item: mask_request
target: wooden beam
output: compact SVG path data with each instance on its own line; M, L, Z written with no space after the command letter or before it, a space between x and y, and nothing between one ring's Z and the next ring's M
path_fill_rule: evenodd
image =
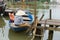
M48 40L53 40L53 36L54 32L55 31L49 30L48 36ZM49 27L53 27L53 25L49 25Z
M60 26L60 20L53 19L49 20L47 18L47 20L42 20L38 22L41 24L45 24L45 21L46 21L46 25L56 25Z
M40 29L50 30L55 31L60 31L60 28L54 27L56 28L52 27L46 27L48 26L44 27L42 26Z
M46 27L46 30L58 31L60 31L60 28L56 28L50 27Z

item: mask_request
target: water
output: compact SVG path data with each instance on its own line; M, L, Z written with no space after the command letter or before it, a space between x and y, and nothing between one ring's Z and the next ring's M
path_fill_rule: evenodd
M25 34L25 31L21 32L23 31L19 32L15 32L11 30L8 24L9 24L9 20L6 19L2 17L0 17L0 40L29 40L32 38L29 38L28 35ZM52 18L55 19L60 19L60 6L56 6L58 7L52 9ZM46 10L39 9L38 12L38 20L41 16L43 12L45 15L43 19L48 19L49 17L49 10L44 9ZM60 32L56 31L54 31L54 35L53 40L60 40ZM48 36L48 30L46 30L46 32L44 34L44 40L47 40ZM26 38L28 37L28 38L28 39ZM6 16L6 18L7 18L7 17ZM3 22L3 20L4 20L4 21ZM4 22L5 22L5 23L4 24Z
M19 32L15 32L10 29L9 24L9 20L7 20L3 17L0 18L3 19L5 23L5 27L2 22L2 26L3 25L0 29L0 40L26 40L28 36L25 32L26 31L21 32L23 31ZM2 21L2 20L1 19L1 21ZM30 39L30 38L29 37L29 39Z
M60 5L55 6L57 7L52 8L52 19L60 19ZM40 14L38 14L38 19L42 14L43 12L45 15L43 19L44 20L45 19L49 19L49 10L44 9L46 10L42 11L39 11ZM54 31L54 33L53 40L60 40L60 37L59 39L60 35L60 32L56 31ZM48 30L47 30L44 35L44 40L47 40L48 38Z

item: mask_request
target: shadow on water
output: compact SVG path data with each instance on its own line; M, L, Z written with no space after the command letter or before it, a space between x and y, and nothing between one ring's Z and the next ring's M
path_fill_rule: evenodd
M9 39L12 40L26 40L28 36L29 35L25 34L25 31L17 32L15 32L11 30L9 32ZM29 38L28 40L30 40Z

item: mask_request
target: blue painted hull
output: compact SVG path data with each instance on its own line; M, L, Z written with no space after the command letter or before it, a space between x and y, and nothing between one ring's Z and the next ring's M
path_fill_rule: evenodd
M12 27L10 28L14 31L20 31L27 30L27 28L14 28Z
M9 19L9 24L10 28L14 31L20 31L27 30L27 28L23 27L25 28L19 28L21 27L17 28L16 28L12 26L11 25L11 21Z

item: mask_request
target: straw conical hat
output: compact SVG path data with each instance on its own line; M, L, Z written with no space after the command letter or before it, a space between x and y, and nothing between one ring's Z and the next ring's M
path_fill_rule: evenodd
M29 16L24 12L26 11L18 10L16 14L16 15L21 16L19 15L23 16L21 15ZM24 21L25 20L32 20L28 17L22 17Z
M16 14L17 15L26 15L24 11L20 10L18 10Z

